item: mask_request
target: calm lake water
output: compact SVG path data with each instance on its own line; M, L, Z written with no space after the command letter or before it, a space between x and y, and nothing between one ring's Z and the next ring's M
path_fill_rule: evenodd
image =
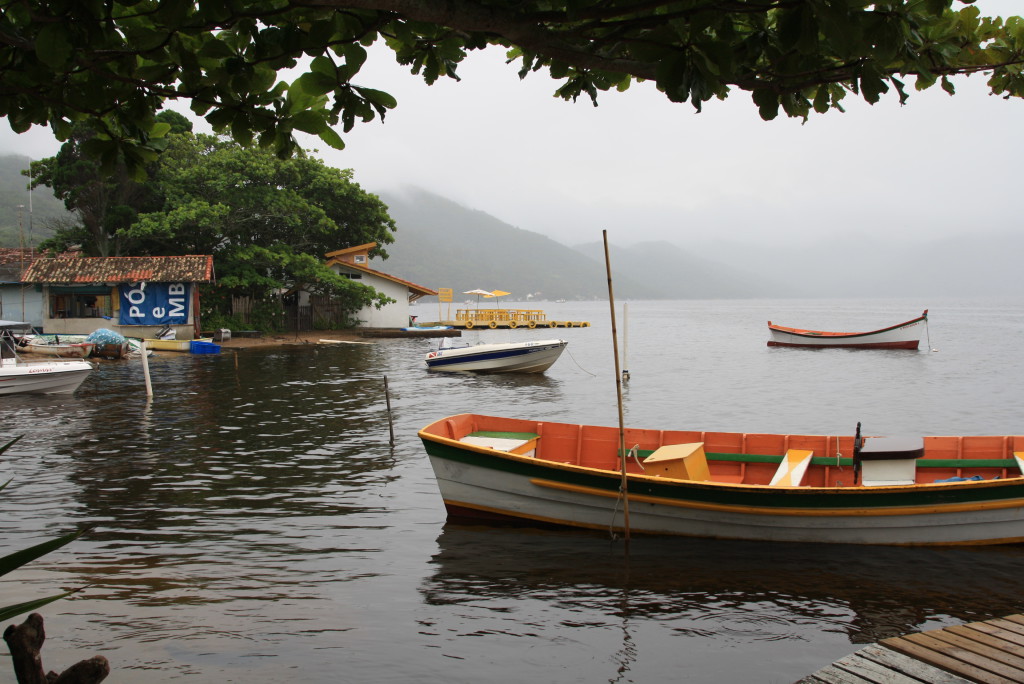
M543 376L466 376L427 373L421 359L438 340L379 340L367 345L299 346L196 356L166 354L149 359L155 397L147 404L141 360L102 363L73 398L5 397L0 437L25 436L0 459L0 479L14 479L1 495L0 539L9 551L84 524L96 525L88 536L0 581L2 604L84 587L78 595L43 608L48 638L42 653L46 668L58 670L97 653L111 660L111 682L493 682L792 682L876 639L1024 611L1023 548L901 549L634 539L627 558L621 544L599 535L446 526L445 513L416 430L441 416L467 411L612 425L618 422L608 303L533 304L553 318L591 321L591 328L467 333L468 340L569 339L567 353ZM637 427L850 434L859 420L867 434L1024 434L1020 381L1024 374L1024 298L1001 301L724 301L634 302L616 307L629 381L623 389L626 423ZM829 329L874 329L912 318L930 308L929 335L918 352L768 349L766 322ZM390 386L396 444L390 446L383 378ZM420 320L437 319L436 304L417 307ZM0 664L0 681L14 681L9 665Z

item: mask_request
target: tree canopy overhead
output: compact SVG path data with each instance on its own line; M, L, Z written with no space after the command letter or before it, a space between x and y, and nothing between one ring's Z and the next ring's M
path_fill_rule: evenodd
M0 113L18 133L36 125L50 125L59 139L68 140L75 122L88 121L98 132L87 151L102 157L110 169L120 159L137 172L163 148L167 126L154 117L168 100L184 100L216 130L245 145L255 141L285 157L296 148L294 131L314 134L336 149L344 146L337 129L347 132L358 122L382 117L397 104L392 96L358 80L370 44L383 39L400 61L430 84L442 77L458 78L457 67L470 50L502 46L523 77L543 70L557 81L556 94L569 100L584 95L596 101L599 91L626 89L634 78L652 81L671 100L696 107L713 98L725 98L736 89L749 92L762 117L804 117L838 107L850 92L872 103L891 90L903 101L908 97L908 77L919 90L939 83L952 94L951 75L985 72L992 93L1010 97L1024 96L1024 20L988 18L960 0L530 0L204 0L0 0Z

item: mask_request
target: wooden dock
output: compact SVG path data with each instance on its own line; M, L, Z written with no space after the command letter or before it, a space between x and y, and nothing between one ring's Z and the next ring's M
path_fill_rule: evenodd
M796 684L861 684L874 683L897 684L959 684L967 682L1001 684L1024 681L1024 614L1011 616L890 638L860 650L801 680Z
M460 330L513 329L525 329L570 328L576 327L581 328L590 327L590 322L584 321L533 319L520 320L512 319L480 319L443 320L432 322L421 323L418 325L429 326L448 326Z

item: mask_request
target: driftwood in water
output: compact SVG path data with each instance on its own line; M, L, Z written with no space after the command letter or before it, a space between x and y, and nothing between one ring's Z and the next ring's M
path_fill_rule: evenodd
M40 652L45 638L42 617L36 613L31 613L22 625L11 625L4 632L3 637L9 648L18 684L97 684L107 677L110 671L109 662L102 656L97 656L77 663L60 674L52 672L45 675Z

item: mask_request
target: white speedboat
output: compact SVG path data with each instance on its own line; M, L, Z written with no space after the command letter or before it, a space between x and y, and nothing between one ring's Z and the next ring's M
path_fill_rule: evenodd
M92 363L81 359L49 359L45 361L26 361L20 358L16 351L16 341L11 332L12 328L28 327L27 323L11 321L0 321L0 395L23 393L48 394L73 393L81 384L93 369Z
M429 370L450 371L463 371L485 373L543 373L558 359L568 342L558 339L509 343L451 344L450 338L445 338L437 350L426 354L425 362Z

